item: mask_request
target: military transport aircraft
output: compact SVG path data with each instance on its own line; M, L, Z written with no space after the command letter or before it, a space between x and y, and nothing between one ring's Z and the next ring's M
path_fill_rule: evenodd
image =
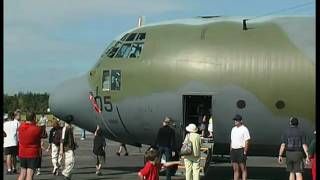
M95 66L82 76L67 81L58 86L50 96L49 103L50 108L54 115L65 121L70 121L74 124L89 131L93 132L98 124L102 128L105 137L112 140L138 146L142 144L153 145L158 131L165 116L172 118L178 142L182 142L185 126L192 122L196 122L199 107L212 112L214 119L214 154L229 154L230 132L235 123L231 120L235 114L243 115L243 121L250 131L252 140L249 155L277 156L282 131L289 126L289 119L292 115L300 120L300 126L307 134L309 140L315 127L315 18L311 16L289 16L267 17L249 20L245 17L232 17L204 16L188 19L177 20L153 24L142 25L126 32L115 38L101 56ZM92 94L97 106L96 110L89 98Z

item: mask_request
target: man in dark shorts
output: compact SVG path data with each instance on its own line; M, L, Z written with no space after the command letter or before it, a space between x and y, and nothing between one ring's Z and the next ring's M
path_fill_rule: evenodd
M239 180L240 169L242 173L242 180L247 180L247 171L246 166L247 154L250 137L249 131L248 131L247 127L244 126L242 122L242 116L241 116L237 114L233 119L235 124L231 131L230 155L230 158L232 163L234 174L234 180Z
M18 148L17 133L19 125L13 120L14 116L14 114L13 112L9 112L9 116L4 117L5 121L3 125L3 129L6 134L6 137L3 138L3 141L4 153L6 157L7 173L5 174L13 174L17 173L16 166L16 157L18 154Z
M41 138L41 130L38 126L37 128L35 121L36 121L36 114L34 113L27 113L26 120L27 118L26 122L21 124L18 131L19 143L19 154L21 170L18 180L30 179L32 180L33 178L34 173L40 162L39 161L40 148Z
M302 173L304 170L304 164L303 160L304 156L303 151L304 151L307 157L306 159L310 159L308 157L308 152L307 154L308 148L306 142L306 136L304 132L300 129L298 127L299 122L297 118L291 116L290 121L290 128L286 129L282 135L281 139L282 143L280 147L279 154L278 162L281 163L283 162L282 156L285 149L286 151L286 157L287 171L290 172L289 179L290 180L302 180L303 178Z

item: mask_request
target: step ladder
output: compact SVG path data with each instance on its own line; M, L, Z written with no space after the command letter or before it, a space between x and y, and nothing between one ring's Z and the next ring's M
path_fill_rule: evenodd
M214 147L214 142L212 138L201 138L202 145L200 149L200 176L204 176L206 174L208 167L209 164L211 160L213 147ZM185 175L185 166L183 165L179 165L177 170L176 175ZM184 164L184 156L181 156L180 159L181 164Z

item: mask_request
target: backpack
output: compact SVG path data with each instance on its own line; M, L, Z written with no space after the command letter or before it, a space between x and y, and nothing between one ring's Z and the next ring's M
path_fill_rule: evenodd
M53 137L52 142L56 145L60 145L62 133L62 129L60 128L58 129L56 129L53 134Z

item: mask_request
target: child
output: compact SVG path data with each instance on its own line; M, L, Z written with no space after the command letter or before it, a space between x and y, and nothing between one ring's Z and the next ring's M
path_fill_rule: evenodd
M99 176L103 175L102 174L100 170L101 170L102 163L106 162L105 161L105 149L106 143L105 139L102 135L102 132L99 126L97 126L95 133L94 141L93 152L96 156L96 174Z
M169 167L175 165L179 165L180 163L180 161L175 161L167 162L163 164L161 164L159 158L158 159L158 154L156 150L152 148L151 148L146 152L145 157L147 162L146 163L144 167L144 168L141 169L138 174L140 178L140 180L159 180L159 169L162 168Z

